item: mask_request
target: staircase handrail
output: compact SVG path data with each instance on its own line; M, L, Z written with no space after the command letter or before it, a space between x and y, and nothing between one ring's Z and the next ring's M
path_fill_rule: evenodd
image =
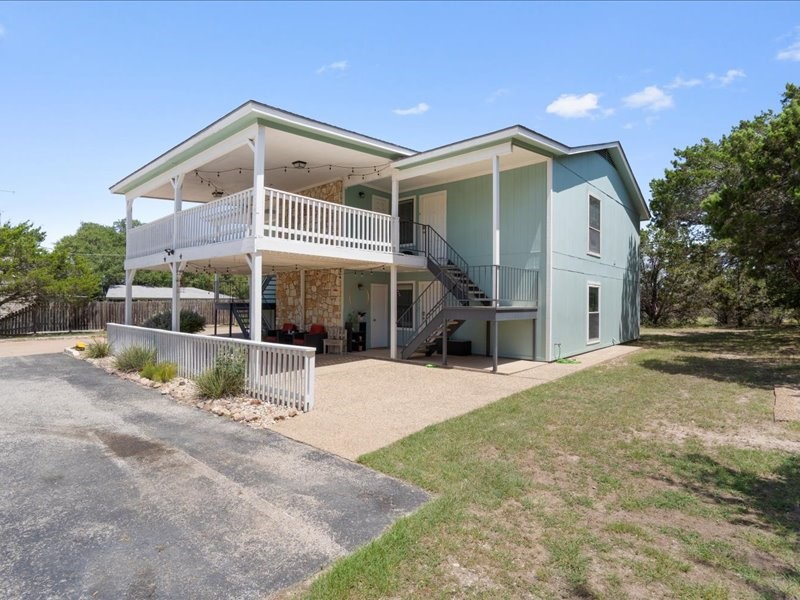
M430 282L414 301L397 319L398 344L404 347L421 331L426 328L435 317L439 315L444 308L455 305L458 301L453 294L444 288L441 296L435 293L435 284L439 282L435 280ZM413 325L410 327L404 327L400 325L408 320ZM422 312L423 302L427 305L429 310ZM413 318L419 313L419 318L416 324L417 319Z

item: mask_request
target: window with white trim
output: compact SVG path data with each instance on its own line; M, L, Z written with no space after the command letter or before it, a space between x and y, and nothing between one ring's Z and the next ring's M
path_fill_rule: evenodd
M600 339L600 286L596 284L588 284L588 323L587 340L589 343L598 342Z
M601 204L599 199L589 195L589 208L588 231L588 253L600 256L601 240Z

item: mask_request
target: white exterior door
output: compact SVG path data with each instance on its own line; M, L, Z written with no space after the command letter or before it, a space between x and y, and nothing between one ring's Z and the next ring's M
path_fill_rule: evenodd
M388 346L388 284L371 284L370 289L370 348L383 348Z
M419 217L421 223L431 226L442 238L447 239L446 224L447 196L446 190L419 196Z

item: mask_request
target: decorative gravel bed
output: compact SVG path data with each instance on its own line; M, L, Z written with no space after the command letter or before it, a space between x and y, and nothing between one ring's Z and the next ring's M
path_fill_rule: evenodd
M194 407L247 425L256 429L267 429L277 421L297 416L298 410L264 402L256 398L240 396L212 399L202 398L196 385L193 380L181 377L177 377L166 383L158 383L142 377L137 373L125 373L115 368L115 358L111 356L98 359L87 358L84 353L69 348L70 353L77 358L85 361L107 372L145 387L159 389L161 394L181 404Z

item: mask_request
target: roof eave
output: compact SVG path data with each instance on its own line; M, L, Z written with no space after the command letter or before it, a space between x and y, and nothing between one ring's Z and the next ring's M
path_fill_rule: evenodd
M241 105L122 179L110 187L110 192L123 194L130 190L132 183L146 177L148 173L156 171L173 158L201 143L213 135L240 122L249 121L257 122L262 119L317 132L333 139L356 144L363 147L365 151L373 150L400 156L411 156L417 151L318 121L252 100L249 100ZM242 127L250 126L249 122Z

